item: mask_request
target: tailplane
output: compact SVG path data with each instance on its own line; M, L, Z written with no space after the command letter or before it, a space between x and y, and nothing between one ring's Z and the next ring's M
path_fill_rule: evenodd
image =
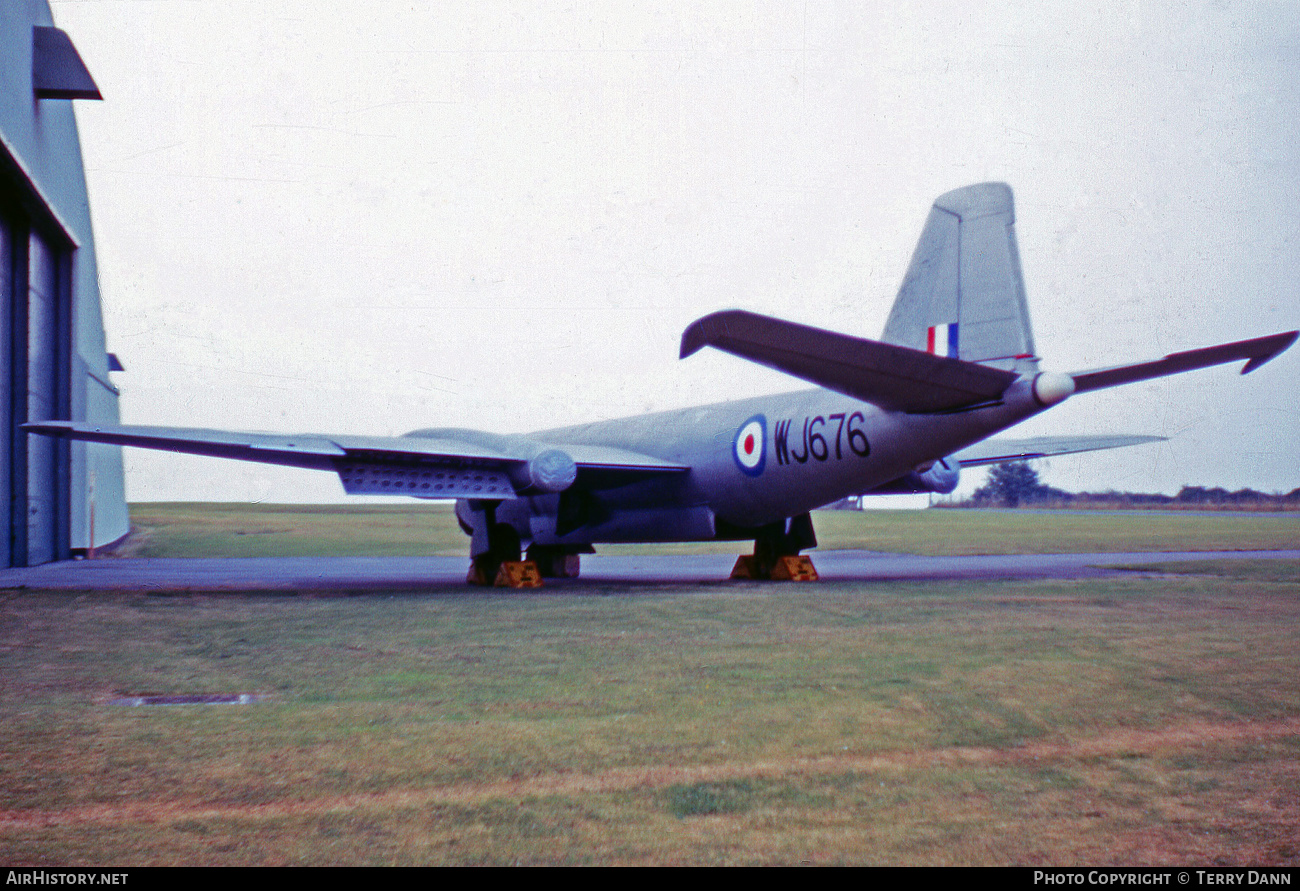
M1300 336L1294 331L1182 352L1149 362L1063 374L1039 374L1015 237L1012 192L1004 183L983 183L949 192L935 201L879 342L737 310L718 311L695 321L682 333L681 358L710 345L893 412L936 413L963 410L998 402L1019 377L1030 379L1032 396L1041 409L1058 403L1074 394L1242 360L1247 374L1291 346Z
M938 198L933 205L881 338L884 342L1024 374L1035 374L1038 369L1014 228L1014 209L1011 188L1003 183L983 183L951 191Z

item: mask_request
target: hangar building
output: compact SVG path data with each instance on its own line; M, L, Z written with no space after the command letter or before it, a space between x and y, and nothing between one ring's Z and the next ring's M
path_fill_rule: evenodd
M0 376L0 566L22 566L62 559L119 542L129 531L120 448L95 444L71 443L23 433L21 425L30 420L56 419L119 422L119 394L109 370L120 367L106 350L89 204L72 101L102 97L67 34L55 27L47 0L5 0L0 5Z

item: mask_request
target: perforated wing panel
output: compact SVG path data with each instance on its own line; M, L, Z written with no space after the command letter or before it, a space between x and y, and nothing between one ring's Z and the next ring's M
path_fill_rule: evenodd
M498 468L474 466L452 461L407 463L351 461L343 459L336 462L336 469L347 494L370 495L401 495L426 498L460 498L515 499L515 491L506 472Z

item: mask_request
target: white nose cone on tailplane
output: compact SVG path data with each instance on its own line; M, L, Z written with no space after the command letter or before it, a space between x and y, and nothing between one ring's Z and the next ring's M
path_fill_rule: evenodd
M1047 372L1038 374L1034 379L1032 386L1033 396L1038 403L1045 408L1062 402L1074 393L1076 388L1075 381L1070 375L1058 373Z

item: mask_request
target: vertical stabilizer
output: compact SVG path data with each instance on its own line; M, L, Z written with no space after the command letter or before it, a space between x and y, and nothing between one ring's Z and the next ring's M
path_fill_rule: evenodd
M1014 228L1014 209L1011 188L1003 183L982 183L952 191L935 200L881 338L885 342L1024 373L1036 372L1037 364Z

